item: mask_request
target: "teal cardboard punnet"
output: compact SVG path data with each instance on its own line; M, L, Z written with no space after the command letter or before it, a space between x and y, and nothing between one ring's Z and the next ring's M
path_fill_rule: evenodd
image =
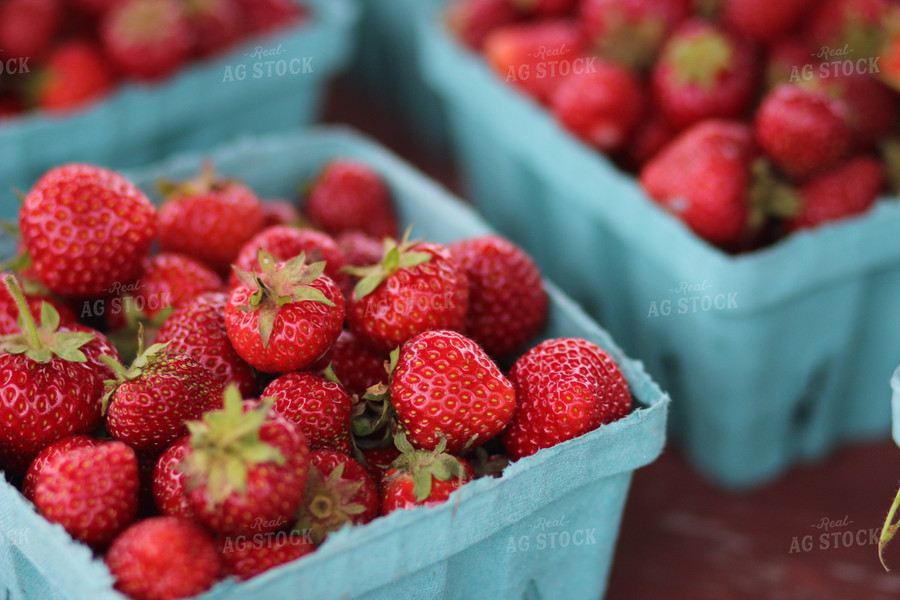
M643 358L649 370L674 397L673 433L693 464L710 480L733 490L769 483L795 463L820 459L842 442L889 435L890 411L883 399L883 384L900 361L900 236L900 202L884 200L865 216L791 236L772 247L742 256L729 256L703 241L646 197L635 178L618 171L606 158L567 133L546 110L492 73L481 57L458 44L446 30L441 17L446 1L423 13L419 23L420 61L424 77L443 100L471 201L499 231L525 247L562 288L615 336L629 353Z
M169 79L154 85L128 82L103 101L71 116L52 117L39 112L0 123L0 219L14 216L17 204L10 187L25 191L48 168L71 161L88 162L115 168L137 167L181 151L206 149L240 134L262 134L276 132L310 124L317 115L327 82L351 60L359 9L353 0L302 0L313 12L305 23L272 35L249 39L230 51L207 60L191 62Z
M200 598L204 600L244 600L248 598L338 600L471 600L479 597L500 600L596 600L604 595L623 510L633 471L655 460L664 447L669 398L646 374L641 363L627 358L611 338L569 299L549 283L550 317L539 338L582 337L603 346L618 362L630 386L635 410L626 418L514 463L499 479L488 478L469 483L442 505L392 513L363 527L345 528L333 536L315 553L244 583L225 580ZM263 197L293 198L304 183L310 181L329 160L342 157L366 161L386 178L405 224L413 224L413 235L441 242L485 234L492 230L468 207L375 144L345 130L326 129L279 137L245 138L208 154L220 172L243 179ZM112 587L111 576L101 561L92 559L89 549L74 542L62 529L38 516L29 502L0 478L0 598L7 600L53 599L66 600L124 600ZM195 174L207 156L193 153L127 175L142 189L152 194L159 179L178 180Z

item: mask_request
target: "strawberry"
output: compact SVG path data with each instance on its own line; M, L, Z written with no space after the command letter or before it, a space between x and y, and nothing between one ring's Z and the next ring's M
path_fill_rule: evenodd
M663 117L661 113L651 106L646 109L643 119L639 121L626 146L623 158L625 166L631 170L639 172L642 167L659 153L679 132Z
M114 541L105 557L105 561L115 581L115 588L133 600L171 600L199 595L210 588L222 575L223 567L214 542L202 528L186 519L166 516L147 519L130 527Z
M597 61L592 71L572 75L559 84L550 99L551 109L560 122L579 138L604 152L611 152L619 149L625 144L642 114L644 98L642 89L636 78L628 71L611 62Z
M343 289L349 286L349 276L341 270L346 265L343 252L334 240L327 234L309 229L300 229L290 226L283 225L264 229L244 244L234 262L234 266L241 270L259 272L258 253L261 247L281 263L304 253L311 263L325 261L325 274ZM237 287L240 283L236 272L232 271L229 282L229 288Z
M34 492L37 479L47 462L54 458L71 450L83 447L95 447L103 443L99 440L86 435L77 435L63 438L49 445L40 452L29 467L25 475L22 486L22 494L29 500L34 501Z
M514 85L540 102L547 103L559 83L580 65L584 71L589 70L591 62L586 56L583 38L577 24L564 20L552 20L509 25L496 29L484 40L483 51L490 66L502 80Z
M379 174L365 164L349 160L335 160L328 164L314 182L303 205L303 211L310 221L333 236L346 231L358 230L378 238L398 236L399 227L390 192L385 182Z
M495 235L454 242L448 247L465 270L469 285L469 306L465 330L468 336L478 343L492 356L503 357L515 351L539 332L547 320L547 298L539 269L525 252L507 240Z
M652 72L651 83L654 102L673 125L681 129L707 118L739 118L747 113L755 96L758 79L759 65L753 49L743 41L715 25L701 21L693 20L682 24L667 41Z
M184 475L179 469L181 463L190 451L190 436L185 436L176 442L162 453L157 460L154 470L152 488L154 503L158 511L163 515L189 518L194 519L194 513L186 496L184 488L185 484Z
M63 13L57 0L6 0L0 4L0 47L3 51L4 62L10 59L23 59L40 60L50 47L62 23Z
M635 70L644 71L652 65L664 41L675 28L690 15L690 0L581 0L579 7L579 23L591 49L601 56Z
M252 370L233 348L228 338L224 320L225 308L228 298L224 293L213 293L200 294L192 300L176 309L160 328L155 342L168 344L169 351L189 355L213 373L220 382L237 384L242 395L249 396L256 393L256 379Z
M892 6L887 12L884 18L882 34L876 56L880 57L881 63L876 70L873 65L869 65L869 72L894 90L900 90L900 8Z
M181 466L187 477L186 486L188 502L200 521L217 533L228 536L248 535L275 531L291 521L303 497L309 466L309 449L303 435L294 424L271 412L272 400L244 403L235 386L228 386L224 395L224 408L207 413L202 420L189 423L191 434L191 447Z
M183 255L167 253L161 253L144 261L144 272L133 295L135 306L147 316L152 318L164 310L181 306L203 293L221 291L224 286L218 275L200 263Z
M114 75L110 66L106 59L94 45L84 41L76 40L61 44L55 48L41 68L34 91L36 95L35 102L41 109L53 112L64 113L84 106L108 95L114 83Z
M104 17L100 27L100 36L106 52L111 60L124 75L148 81L160 80L170 75L185 63L191 51L193 39L191 30L183 4L178 0L123 0L110 9Z
M851 150L871 150L879 140L892 130L898 119L898 103L894 94L883 84L871 76L864 74L829 78L820 80L829 96L842 102L845 109L845 120L850 130Z
M480 49L487 35L497 28L514 23L521 17L519 12L510 0L459 0L450 5L447 11L446 18L448 27L464 44L473 49Z
M390 444L361 449L362 454L365 461L364 465L373 481L380 486L386 472L390 469L392 464L401 454L394 443Z
M561 16L570 13L576 6L578 0L509 0L513 4L523 13L527 15L535 16L540 18L554 16Z
M441 437L446 438L446 449L454 454L476 445L480 445L499 434L511 419L516 408L516 398L511 384L487 355L475 342L458 333L450 331L426 331L409 340L402 346L396 367L392 374L390 388L392 404L411 444L418 448L433 450L438 444Z
M363 277L355 288L348 311L349 326L355 335L377 351L388 352L419 333L432 329L461 330L465 323L469 292L465 272L446 247L426 242L410 242L405 238L398 243L394 240L387 241L381 263L369 267L349 270L352 274Z
M25 299L32 315L36 319L40 319L41 306L45 301L59 313L61 325L73 325L77 323L77 319L71 308L66 304L46 294L37 287L34 293L28 293L27 283L23 282L26 286ZM4 285L0 285L0 336L17 333L20 331L18 323L19 310L13 297ZM0 277L5 277L8 273L0 273Z
M367 266L378 262L381 260L383 252L383 244L379 239L359 231L347 231L338 235L335 240L339 247L343 252L346 266L359 267Z
M808 15L810 6L818 3L817 0L788 0L780 2L774 2L763 0L723 0L721 11L721 19L732 30L738 34L759 43L769 43L774 42L782 38L798 25L802 18Z
M116 5L121 4L124 0L65 0L66 5L72 9L93 16L102 15Z
M239 4L234 0L187 0L186 5L187 18L193 33L194 45L194 52L200 56L209 56L220 52L231 46L240 39L244 32L244 24L243 17Z
M252 32L270 32L297 24L304 21L307 17L307 11L304 6L293 0L237 0L243 12L243 18L248 30Z
M305 497L298 511L298 520L294 530L308 530L314 543L321 544L327 535L338 530L346 524L361 525L370 522L378 516L380 511L380 501L378 487L361 464L349 456L330 450L319 450L311 454L312 467L309 472Z
M95 548L102 548L108 544L133 521L136 515L139 485L137 459L133 450L121 442L108 442L95 447L87 446L73 449L49 459L40 471L35 484L34 501L38 510L49 522L61 524L73 538Z
M823 0L811 14L804 31L808 42L817 52L821 49L836 50L846 49L851 52L854 60L864 59L876 56L885 32L883 24L891 4L888 0Z
M474 477L472 467L464 459L453 456L444 452L444 439L433 451L415 450L401 433L396 437L396 443L402 454L385 474L382 483L382 514L387 514L395 510L413 508L420 505L431 506L440 504L447 500L451 494Z
M372 350L364 344L351 332L344 330L322 359L312 366L321 373L330 365L335 375L347 392L362 398L370 387L380 383L386 378L385 363L388 357Z
M211 166L207 164L199 176L193 180L179 184L166 184L166 199L160 210L160 244L163 251L184 254L205 264L220 274L226 272L245 243L263 228L263 216L258 198L250 189L238 182L218 177Z
M755 155L753 136L748 126L734 122L712 120L699 123L681 134L645 165L640 174L640 183L650 197L680 219L698 235L711 243L725 246L738 243L750 228L750 204L749 200L750 168Z
M279 225L299 225L302 219L299 213L292 203L284 200L267 200L261 203L264 220L264 229Z
M511 457L515 460L579 436L626 416L631 411L631 399L627 383L613 358L601 348L589 341L571 338L546 340L530 350L517 360L510 372L510 380L514 386L518 405L517 412L503 435L503 442Z
M226 306L225 321L228 337L238 354L246 361L259 370L268 373L284 373L305 368L321 357L340 335L345 314L345 303L341 292L332 280L324 274L325 262L320 262L306 266L304 253L284 263L277 263L269 253L261 249L258 254L261 273L251 275L243 271L237 271L243 284L233 290Z
M256 535L250 540L242 538L219 538L218 550L224 562L226 573L241 580L250 579L278 566L294 561L315 551L316 547L305 532L292 531Z
M816 70L818 60L804 41L796 38L785 38L772 44L769 48L765 76L766 88L771 89L782 83L795 83L804 80L804 69L811 78Z
M199 418L205 413L221 406L223 384L214 374L188 355L175 353L162 344L156 344L140 352L129 370L113 362L118 373L118 382L107 394L106 428L112 437L128 444L138 452L153 454L161 452L187 433L185 422Z
M22 113L24 109L18 98L10 94L0 93L0 125L6 119L11 119L16 117Z
M767 94L757 112L754 127L756 138L761 148L782 171L795 178L805 178L829 168L835 164L847 153L850 142L850 132L846 119L846 106L840 101L808 87L792 84L782 84Z
M141 274L143 260L148 255L157 231L155 209L145 195L121 175L105 169L88 165L71 164L52 169L43 176L28 194L20 211L19 219L22 238L32 261L35 274L50 290L64 296L80 297L101 296L113 285L132 281Z
M353 401L341 385L308 372L292 372L278 377L265 388L260 397L274 399L273 411L296 425L303 434L311 450L330 449L348 454L352 451L350 430Z

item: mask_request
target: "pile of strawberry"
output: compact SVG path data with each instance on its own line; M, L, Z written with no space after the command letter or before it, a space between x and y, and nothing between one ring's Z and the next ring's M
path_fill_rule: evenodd
M68 112L107 96L121 80L159 81L168 77L191 60L215 55L251 36L273 31L306 18L306 10L294 0L0 0L0 121L28 110L39 109L59 113Z
M401 236L390 190L379 174L357 161L334 160L308 185L301 211L288 201L263 202L245 184L218 176L209 165L192 181L161 183L165 198L159 210L122 175L90 165L66 165L47 172L28 194L19 213L20 248L0 291L0 467L42 514L104 557L121 591L137 600L195 596L226 575L245 579L314 551L331 532L401 509L444 502L453 491L478 476L499 474L506 464L626 416L632 408L629 388L612 356L588 340L569 338L546 340L514 359L547 322L548 301L539 270L521 249L494 235L442 245Z
M890 179L895 192L898 184L898 91L900 78L900 4L884 0L457 0L448 11L448 25L465 44L481 52L498 76L547 107L559 122L584 142L609 155L621 168L636 173L649 196L707 241L733 253L764 247L795 230L814 227L868 211Z

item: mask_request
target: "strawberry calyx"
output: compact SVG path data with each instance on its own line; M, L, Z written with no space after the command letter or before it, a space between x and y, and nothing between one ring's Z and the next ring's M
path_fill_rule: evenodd
M158 188L163 197L200 195L225 190L233 181L219 176L212 162L205 160L198 175L192 179L181 182L175 182L163 179L158 182Z
M735 55L735 49L732 43L724 34L714 31L703 31L689 37L675 41L669 51L669 60L673 68L674 75L677 83L682 86L695 85L703 89L709 89L715 86L721 76L732 69Z
M798 215L802 209L802 201L798 192L792 187L777 177L770 162L761 158L755 161L751 167L750 210L749 225L751 229L757 229L763 225L768 217L790 218Z
M318 302L332 307L336 305L318 289L310 285L323 275L326 265L326 260L307 265L305 252L283 263L278 263L274 257L264 249L260 247L258 257L261 273L249 272L233 267L242 284L255 289L246 305L238 306L237 310L244 312L259 312L259 332L262 338L263 346L267 347L278 311L282 307L289 304L306 301Z
M888 513L879 538L878 549L878 554L882 565L886 571L891 571L885 562L883 554L884 550L896 534L900 527L900 520L894 523L894 518L897 511L900 506L900 489L897 494Z
M390 353L389 360L384 362L388 378L388 382L379 383L368 388L365 395L355 404L352 414L352 421L351 430L356 444L363 448L383 446L385 441L391 435L388 425L392 422L395 412L390 399L390 386L389 382L399 360L400 348L398 347ZM373 440L364 438L369 438L379 432L384 432L383 437ZM360 454L356 458L363 458ZM366 460L362 459L363 465Z
M58 331L61 316L51 304L43 301L41 308L40 325L37 325L29 309L20 285L13 275L5 275L4 282L13 298L19 311L18 324L21 333L0 337L0 351L9 354L23 354L38 364L46 364L52 361L54 356L70 362L87 363L87 358L80 348L94 339L93 333L74 331Z
M106 415L111 399L121 384L138 379L164 355L167 348L171 342L155 344L144 350L144 332L142 324L138 324L136 348L137 348L136 357L127 369L123 364L111 357L106 355L100 356L100 360L114 371L116 380L109 380L105 382L107 389L102 400L102 414Z
M367 508L361 504L353 502L353 497L364 487L364 480L347 480L343 478L344 464L339 464L326 478L314 465L309 472L304 502L298 513L299 518L295 530L310 530L310 536L315 544L321 544L328 534L338 530L355 516L364 513Z
M593 42L593 49L602 56L630 69L643 71L649 68L654 62L659 45L665 33L665 24L662 19L648 16L636 21L629 21L622 10L611 9L607 19L608 24L605 32L595 38Z
M377 289L383 281L401 269L411 268L429 262L433 256L426 252L415 252L411 248L420 242L418 240L410 241L411 226L405 233L401 241L390 238L385 238L383 248L384 248L382 262L366 267L346 267L342 270L361 278L354 288L354 294L357 300L362 299Z
M284 464L286 459L280 450L260 439L260 430L268 419L274 398L262 398L258 407L244 411L244 402L236 384L229 384L224 391L224 408L205 413L201 421L190 421L186 423L190 434L191 451L178 468L187 477L186 484L188 491L205 485L210 507L218 506L234 494L246 496L249 469L255 465L267 463Z
M403 432L399 432L394 438L395 444L402 454L392 464L399 472L410 476L413 482L413 491L417 502L422 502L430 496L432 487L432 477L438 481L448 481L452 479L466 479L468 475L459 459L445 452L447 443L446 437L440 434L440 440L434 450L421 450L413 447Z

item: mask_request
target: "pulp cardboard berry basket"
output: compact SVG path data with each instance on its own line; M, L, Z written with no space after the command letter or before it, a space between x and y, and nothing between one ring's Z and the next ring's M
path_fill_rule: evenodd
M341 530L312 555L244 583L223 582L201 598L205 600L243 599L292 600L296 598L389 600L406 599L599 599L604 593L624 504L633 471L655 459L663 449L668 398L647 375L640 363L627 358L606 333L550 284L550 318L539 338L583 337L607 349L620 364L636 404L630 416L583 436L516 462L499 478L474 481L441 506L397 512L359 528ZM470 209L371 142L341 130L324 130L298 136L246 139L214 151L210 157L221 172L244 179L264 197L291 197L332 158L352 157L369 163L388 180L404 222L414 224L414 234L442 243L491 231ZM0 477L0 597L7 600L44 599L86 600L123 599L113 589L108 570L83 547L73 542L63 530L38 516L30 504ZM160 177L175 180L191 176L201 166L203 155L187 155L129 175L144 190L151 191Z
M207 60L192 62L160 84L127 83L107 99L71 116L57 117L36 113L0 123L0 193L7 196L11 187L26 189L38 175L55 165L75 160L119 168L139 166L183 150L202 150L240 134L263 134L309 124L316 116L326 83L349 62L352 52L358 8L351 0L302 0L312 13L303 23L268 36L250 38L228 52ZM8 219L13 213L6 209L0 216Z
M459 45L444 28L440 13L446 2L423 15L418 28L423 74L444 100L457 156L476 207L503 233L525 247L557 282L620 340L628 352L643 358L649 370L676 399L672 430L699 471L723 486L740 489L768 482L796 462L819 458L842 441L887 434L891 418L880 387L900 361L900 314L896 308L900 292L900 204L885 200L863 217L790 237L770 248L742 256L729 256L704 242L647 198L634 178L617 170L608 160L567 133L547 111L492 73L481 57Z

